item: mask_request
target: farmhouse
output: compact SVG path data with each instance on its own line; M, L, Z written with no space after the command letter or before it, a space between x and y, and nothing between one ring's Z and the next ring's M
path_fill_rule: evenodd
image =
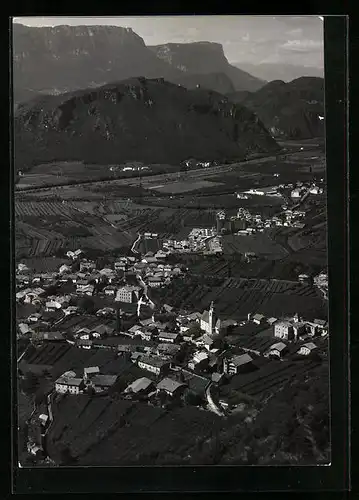
M154 357L141 357L138 361L138 366L141 368L151 372L157 375L159 375L164 372L170 367L170 363L168 361L161 359L163 358L152 356Z
M65 340L63 335L61 332L57 332L55 331L53 332L38 332L33 336L37 339L36 340L52 341L56 342L57 341L61 341Z
M186 387L186 384L177 381L169 378L164 378L162 381L157 384L157 392L161 392L162 391L171 396L176 396L183 392Z
M55 384L55 388L56 392L61 393L79 394L82 389L83 391L84 385L83 379L72 377L66 377L63 375L56 380Z
M145 377L143 377L136 380L132 383L126 388L125 392L131 392L136 394L145 393L145 394L151 391L154 387L153 381Z
M265 316L264 316L261 314L255 314L252 319L254 323L258 324L259 325L264 323L265 321Z
M317 347L314 343L310 342L309 343L303 344L297 352L298 354L303 355L308 355L312 353L313 351L317 349Z
M103 375L97 374L99 375L94 375L92 379L91 378L91 383L94 387L96 392L99 392L107 390L113 386L116 382L118 377L117 375Z
M253 364L253 358L248 354L246 353L241 355L235 356L229 359L224 359L223 366L224 373L231 375L236 374L242 371L247 371L248 369L253 367L252 362Z
M95 375L98 375L100 372L100 370L98 366L92 366L94 367L90 367L84 368L84 379L86 380Z
M164 332L160 333L158 338L160 342L166 342L173 343L177 342L180 336L176 333L171 333Z
M294 337L294 329L292 323L288 321L277 321L274 325L274 336L278 338L289 340L292 340Z
M286 344L282 343L284 342L278 342L280 343L276 343L271 346L267 353L267 356L271 356L280 357L286 352L287 348Z
M208 365L209 357L207 353L203 352L198 352L194 354L193 358L189 361L188 366L192 371L196 368L200 368L201 369Z
M169 356L173 356L180 352L181 350L181 346L176 344L166 343L159 343L156 348L152 349L156 354L160 356L163 355Z

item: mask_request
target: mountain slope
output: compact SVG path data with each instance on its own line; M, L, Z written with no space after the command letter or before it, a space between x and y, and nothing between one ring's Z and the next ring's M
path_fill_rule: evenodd
M324 117L325 110L324 107L324 80L321 78L309 77L302 77L288 83L278 80L272 81L256 92L244 96L243 93L239 94L234 93L228 96L232 102L240 103L255 112L274 137L279 138L304 139L324 136L325 128L324 124L325 120L318 117Z
M142 77L128 80L94 89L89 89L56 96L39 97L18 107L15 117L15 127L16 169L25 170L38 163L56 160L76 159L91 163L105 164L130 160L137 160L152 163L176 163L190 157L201 159L215 159L244 158L247 153L275 151L278 146L254 114L245 108L230 102L222 95L202 89L190 90L161 80L147 80Z
M233 63L234 66L246 71L258 78L268 81L279 79L288 82L298 78L306 76L311 77L317 77L324 78L324 68L311 67L291 64L279 63L268 63L254 64L246 62L242 63Z
M186 73L202 74L215 73L223 73L229 77L233 84L235 90L244 90L255 91L262 87L266 82L254 77L248 73L236 67L230 65L225 55L221 44L210 42L196 42L192 43L183 43L179 44L171 43L149 47L156 55L161 60L169 64L175 69L180 70Z
M116 81L135 76L156 77L180 76L181 72L175 70L169 65L157 58L153 52L147 48L142 38L128 28L113 26L61 26L36 28L24 26L20 24L14 24L13 31L13 51L14 91L15 97L22 93L24 88L28 91L40 91L51 93L63 92L105 84L111 81Z
M160 78L192 88L199 84L206 88L223 93L228 93L238 89L256 90L264 83L235 67L230 66L224 55L222 45L212 43L169 45L177 47L176 54L183 54L184 61L192 61L189 69L179 63L173 64L171 58L163 57L162 51L147 47L142 38L130 29L116 26L81 26L29 27L19 24L13 24L13 75L15 104L29 99L38 93L57 94L79 89L99 86L132 77L143 76L147 78Z
M210 90L223 94L230 94L235 92L233 84L229 77L223 73L194 74L186 74L186 73L178 77L170 80L174 83L179 84L189 89L195 89L198 85L202 88Z

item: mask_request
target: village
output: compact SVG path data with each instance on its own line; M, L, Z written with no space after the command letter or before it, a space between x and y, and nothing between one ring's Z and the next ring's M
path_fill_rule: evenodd
M19 375L22 380L35 371L37 376L52 373L46 396L56 397L86 395L97 397L116 391L125 399L146 401L152 406L171 407L189 403L225 418L243 406L242 394L246 388L236 389L238 382L247 377L265 377L266 370L273 366L287 365L292 377L296 374L293 360L311 360L316 364L327 357L328 326L326 319L294 317L265 317L258 309L241 321L218 315L213 301L205 311L178 310L169 304L152 300L152 289L166 286L186 273L184 267L166 263L167 255L161 251L151 255L120 257L111 265L98 270L94 261L87 258L84 252L78 250L67 254L67 264L63 264L54 273L34 273L23 264L18 264L16 278L17 286L16 299L18 306L17 339L28 345L18 358ZM124 362L128 368L103 369L101 364L75 364L71 355L68 364L60 358L61 374L55 376L54 361L45 360L48 349L61 354L62 345L73 350L87 351L89 355L98 352ZM50 410L37 414L37 423L44 431L50 423ZM29 440L28 450L33 456L43 452L42 440ZM43 361L32 361L28 356L29 349L41 354L46 353Z

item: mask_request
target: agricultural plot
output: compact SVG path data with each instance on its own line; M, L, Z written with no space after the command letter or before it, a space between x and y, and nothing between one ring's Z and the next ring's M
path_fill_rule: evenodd
M69 217L73 214L74 210L71 204L66 204L59 201L25 201L15 200L15 216L20 218L27 217L49 217L54 216Z
M310 360L306 360L295 362L282 362L274 360L255 371L247 374L236 375L232 377L228 386L224 386L221 390L222 394L228 394L231 390L239 391L250 396L261 399L265 396L276 392L287 383L295 379L319 366L321 362Z
M274 264L270 261L262 259L257 259L249 263L243 262L237 259L226 258L221 256L222 257L216 257L205 259L196 259L197 261L187 263L185 259L181 259L183 263L188 266L192 274L215 276L222 278L241 276L250 277L258 277L268 275L273 265Z
M225 280L219 278L220 284L209 283L205 277L198 279L188 277L184 279L178 279L170 285L157 292L165 297L167 303L176 307L201 311L208 307L211 301L215 301L218 314L223 318L241 319L251 313L257 312L270 316L280 317L297 312L305 317L327 317L327 306L316 289L308 285L297 283L274 280L251 280L230 278Z
M50 449L50 455L58 457L57 453L59 443L69 445L72 453L78 460L78 465L102 465L104 456L108 465L121 464L125 465L135 463L150 463L159 465L171 459L178 463L182 457L197 447L200 440L208 436L210 429L217 431L222 423L220 418L208 412L203 412L195 408L180 408L168 413L160 408L156 408L140 403L133 404L125 401L110 401L106 398L93 399L90 403L83 402L71 403L68 398L63 398L58 404L58 408L55 414L55 423L49 433ZM185 443L183 439L184 433L186 437Z
M39 272L43 273L50 272L54 272L58 270L60 266L64 264L71 265L71 261L66 258L46 257L42 257L38 258L34 257L33 258L23 259L20 261L23 263L31 270L35 272Z
M70 346L67 344L59 343L53 344L49 343L44 345L40 348L25 354L24 358L23 358L25 362L30 364L47 365L54 365L58 361L70 350Z
M226 235L222 237L222 241L223 253L228 254L244 254L247 252L252 252L260 256L265 257L271 260L281 259L287 255L287 251L280 245L274 241L266 232L250 235Z
M219 182L214 182L205 180L191 181L182 181L180 180L172 183L160 184L148 188L161 193L166 193L177 194L209 188L219 187L222 184Z

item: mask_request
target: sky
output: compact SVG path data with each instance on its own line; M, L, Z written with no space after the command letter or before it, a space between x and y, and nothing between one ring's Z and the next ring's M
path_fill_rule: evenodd
M230 63L238 63L243 62L256 64L267 63L283 63L322 68L324 64L323 33L323 18L319 16L240 16L233 15L221 16L212 15L208 16L194 15L186 16L102 17L23 17L14 18L14 22L36 27L60 25L107 25L129 27L145 40L146 45L154 45L168 43L183 43L201 41L208 41L222 43L225 54Z

